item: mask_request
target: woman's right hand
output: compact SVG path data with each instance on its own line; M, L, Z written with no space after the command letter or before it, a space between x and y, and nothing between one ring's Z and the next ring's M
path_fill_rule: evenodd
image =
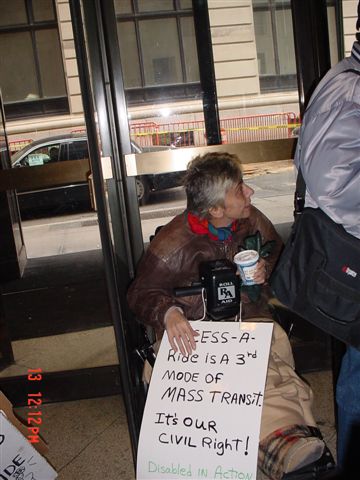
M196 349L195 337L199 335L192 327L189 322L181 311L177 309L174 309L166 314L165 326L172 349L176 352L179 350L185 356L191 355L192 351Z

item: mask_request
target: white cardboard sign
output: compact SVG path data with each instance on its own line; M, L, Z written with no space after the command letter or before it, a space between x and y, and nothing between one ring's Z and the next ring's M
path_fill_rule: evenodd
M199 332L196 351L188 358L172 351L166 333L163 338L152 375L140 433L137 462L137 480L157 479L164 480L189 478L194 479L223 480L231 479L256 480L258 449L261 415L273 323L233 322L192 322L193 328Z
M6 417L2 411L0 411L0 479L33 480L53 480L57 478L57 474L47 461L38 452L20 432Z

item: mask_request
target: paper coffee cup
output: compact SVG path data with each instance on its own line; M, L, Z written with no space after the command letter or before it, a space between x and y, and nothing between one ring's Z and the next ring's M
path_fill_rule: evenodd
M259 253L255 250L245 250L238 253L234 256L234 262L237 266L237 268L240 274L243 285L253 285L257 282L254 281L254 276L257 264L259 259Z

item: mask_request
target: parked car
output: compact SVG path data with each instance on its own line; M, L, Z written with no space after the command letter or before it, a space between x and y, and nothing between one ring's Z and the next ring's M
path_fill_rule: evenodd
M88 182L73 183L54 187L47 187L35 190L17 191L19 206L23 217L38 216L45 211L56 213L66 210L81 211L91 211L91 200ZM12 155L11 163L13 168L38 166L56 162L85 159L89 158L87 138L85 134L65 134L34 141ZM183 172L171 172L171 173L137 176L136 181L139 203L144 204L148 202L151 192L174 187L181 185ZM134 142L131 142L133 153L140 153L162 150L172 148L164 146L155 147L141 147Z
M140 205L143 205L148 203L151 197L151 193L181 186L185 171L179 171L177 172L170 172L159 174L148 174L136 177L136 183L138 198ZM149 146L141 147L132 141L131 143L133 152L136 153L144 153L158 151L168 150L176 146Z

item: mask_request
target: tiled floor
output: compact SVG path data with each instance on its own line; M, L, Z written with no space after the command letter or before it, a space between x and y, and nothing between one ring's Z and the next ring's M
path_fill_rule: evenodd
M45 405L42 406L43 420L41 433L49 446L48 459L58 473L59 480L73 480L79 478L117 480L131 480L135 478L130 442L127 429L127 423L121 396L107 397ZM19 408L15 410L21 415L26 415L26 408Z
M0 378L8 377L27 374L28 369L41 368L45 372L54 372L73 369L77 369L97 367L109 365L114 365L118 363L118 359L115 342L114 330L112 326L99 328L84 331L36 338L23 340L13 341L12 346L14 353L15 363L0 371Z
M49 452L47 457L58 473L58 480L74 480L80 478L88 480L135 480L134 467L124 408L121 396L106 397L54 404L43 405L43 418L42 433L49 446ZM325 371L303 375L313 388L314 394L314 412L319 426L328 445L335 457L336 451L336 435L334 425L334 419L332 397L332 381L331 372ZM22 416L26 415L26 408L19 408L15 411ZM258 480L265 480L264 475L258 474Z

